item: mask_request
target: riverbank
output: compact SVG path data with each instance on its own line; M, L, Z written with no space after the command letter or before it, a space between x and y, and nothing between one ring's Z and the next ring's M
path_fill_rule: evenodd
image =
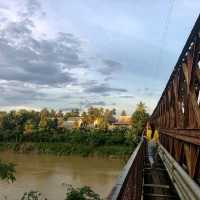
M133 146L128 145L105 145L99 146L80 144L59 143L49 143L43 142L41 143L26 142L22 143L0 143L0 151L12 150L12 151L20 153L30 153L45 154L62 155L77 155L85 157L92 156L108 157L117 158L122 158L126 157L128 158L132 152L134 148Z

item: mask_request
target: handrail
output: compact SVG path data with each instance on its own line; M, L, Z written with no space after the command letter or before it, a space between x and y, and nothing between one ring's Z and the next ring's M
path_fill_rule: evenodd
M107 200L119 200L123 199L130 200L128 199L135 200L141 198L142 180L142 175L144 148L144 140L142 137L141 140L132 154L130 158L125 166L122 171L121 175L119 176L115 186L113 188L111 192L107 198Z
M195 200L199 200L200 198L200 188L195 182L183 169L168 152L160 143L158 149L159 155L162 160L175 187L178 193L181 200L186 200L190 199Z

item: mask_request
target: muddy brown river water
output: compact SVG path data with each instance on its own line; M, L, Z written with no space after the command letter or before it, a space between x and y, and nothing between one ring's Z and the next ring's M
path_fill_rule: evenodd
M90 186L93 190L101 195L101 197L106 197L112 188L125 163L122 160L118 159L98 158L96 157L85 158L77 156L62 156L60 157L52 155L19 154L11 152L0 152L0 157L3 161L7 161L15 163L17 172L16 177L17 180L12 184L8 183L5 181L0 181L0 199L4 200L6 196L8 200L17 200L25 194L23 193L31 190L35 190L39 191L49 200L64 200L66 191L66 184L70 184L76 187L86 186L84 185Z

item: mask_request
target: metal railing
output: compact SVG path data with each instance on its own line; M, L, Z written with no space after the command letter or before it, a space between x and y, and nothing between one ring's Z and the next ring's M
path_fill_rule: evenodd
M200 188L194 181L183 169L168 152L161 144L159 144L158 151L159 155L163 162L166 168L171 179L173 184L177 191L181 200L190 200L188 199L195 200L200 200Z
M143 138L142 138L140 142L132 154L130 158L124 168L121 175L119 176L116 184L113 188L110 194L107 198L107 200L137 200L141 199L142 192L143 172L142 174L144 159L144 154L145 146Z

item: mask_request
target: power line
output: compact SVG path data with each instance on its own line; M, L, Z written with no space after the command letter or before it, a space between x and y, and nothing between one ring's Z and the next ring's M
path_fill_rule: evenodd
M164 26L164 30L162 35L161 37L160 46L158 54L158 59L156 59L157 61L155 65L154 77L156 77L156 74L158 70L159 64L161 67L162 63L162 60L164 49L165 44L167 35L169 28L171 20L172 15L175 2L175 0L171 0L171 3L169 8L169 12L168 12Z

